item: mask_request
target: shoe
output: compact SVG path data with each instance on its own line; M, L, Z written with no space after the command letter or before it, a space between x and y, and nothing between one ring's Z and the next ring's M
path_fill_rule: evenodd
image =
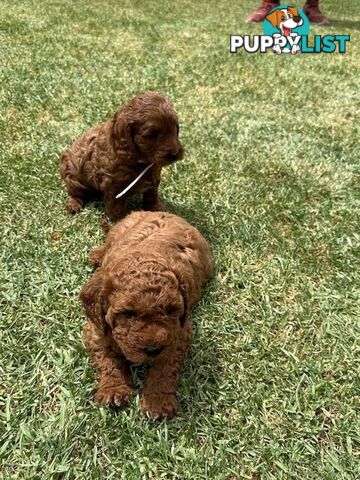
M262 0L262 2L258 9L251 13L248 17L246 21L248 23L253 22L257 23L262 22L265 18L268 12L279 5L280 2L275 0Z
M306 3L303 9L303 11L308 18L310 22L318 24L323 24L328 22L328 20L326 16L322 14L319 8L319 1L317 0L310 0L310 1Z

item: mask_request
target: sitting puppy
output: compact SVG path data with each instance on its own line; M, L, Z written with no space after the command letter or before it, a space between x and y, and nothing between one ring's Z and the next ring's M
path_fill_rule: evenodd
M121 406L128 402L133 391L129 371L129 362L150 364L141 398L141 408L155 419L170 417L178 410L176 391L182 366L185 359L191 336L189 313L191 306L199 299L202 286L212 272L212 259L207 242L197 230L180 217L164 212L134 212L118 223L109 231L104 244L92 251L90 257L93 263L99 267L81 291L80 297L89 320L84 330L84 339L91 355L94 366L98 369L99 383L95 399L100 404L110 406Z
M70 213L75 213L84 206L85 201L92 199L100 192L104 196L106 211L113 221L122 217L126 214L126 196L136 193L143 193L143 205L145 210L160 210L165 209L158 197L158 188L162 167L182 158L184 152L178 138L179 128L177 116L170 102L163 96L157 93L147 92L135 97L126 105L115 113L114 117L101 125L90 130L77 139L67 151L62 154L60 162L60 173L70 197L67 203L67 208ZM151 164L154 164L139 181L130 189L128 194L116 199L117 195Z

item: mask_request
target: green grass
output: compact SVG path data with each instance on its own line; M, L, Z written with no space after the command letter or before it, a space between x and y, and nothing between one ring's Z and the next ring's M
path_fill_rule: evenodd
M0 479L138 479L356 480L360 479L359 364L359 258L359 110L360 14L356 0L323 2L323 9L333 21L327 26L312 28L312 33L351 33L347 54L280 56L229 53L229 33L260 34L260 26L246 25L243 18L258 2L220 2L207 0L167 2L160 8L157 1L4 1L0 4L1 73L0 96L1 175L0 180L1 250L0 413ZM76 296L92 271L86 256L104 238L99 226L102 210L93 205L72 218L63 209L66 196L58 174L58 155L78 134L108 118L115 109L139 91L160 90L173 100L181 121L181 136L188 153L183 161L166 170L161 186L162 195L173 210L201 229L211 243L216 261L215 275L192 313L195 334L179 391L181 410L173 421L156 423L139 413L136 399L117 416L91 402L96 380L80 336L85 318Z

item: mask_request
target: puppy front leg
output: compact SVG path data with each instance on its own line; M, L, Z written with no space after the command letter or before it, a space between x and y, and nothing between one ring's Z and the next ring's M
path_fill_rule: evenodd
M128 403L133 392L130 374L125 358L113 351L109 343L104 334L94 323L89 321L84 328L84 340L90 353L93 365L97 368L99 384L95 397L95 401L105 406L119 407Z
M144 192L143 197L143 206L144 210L157 211L166 211L166 207L165 203L160 200L158 193L158 187L159 183L158 183L152 187L148 191Z
M84 206L84 201L83 199L79 197L72 196L70 197L69 197L66 203L66 208L69 214L74 214L80 211Z
M172 356L163 359L153 364L148 373L143 390L140 403L141 409L149 414L153 418L157 420L164 418L170 418L179 410L179 405L176 396L176 392L180 377L181 370L186 357L190 336L181 340Z
M122 218L126 215L126 203L125 198L116 199L116 194L120 192L111 190L104 193L105 208L106 212L112 221L116 221Z

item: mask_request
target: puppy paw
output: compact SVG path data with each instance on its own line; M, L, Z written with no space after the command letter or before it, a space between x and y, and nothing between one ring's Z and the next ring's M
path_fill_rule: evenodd
M106 234L110 231L111 227L111 223L106 219L105 218L100 221L100 225L104 233Z
M179 408L179 404L176 398L176 394L143 394L141 398L140 408L152 418L156 420L167 419L172 417L177 412Z
M133 391L131 388L125 385L119 385L121 386L107 387L100 387L97 391L95 395L95 401L101 405L111 407L120 407L126 405L129 401L132 395Z
M90 262L96 267L100 266L102 262L106 250L104 246L99 246L101 247L97 247L92 250L91 251L89 255Z
M82 201L73 197L70 197L66 203L66 207L67 211L71 214L75 214L76 213L82 209L84 204L83 203Z

